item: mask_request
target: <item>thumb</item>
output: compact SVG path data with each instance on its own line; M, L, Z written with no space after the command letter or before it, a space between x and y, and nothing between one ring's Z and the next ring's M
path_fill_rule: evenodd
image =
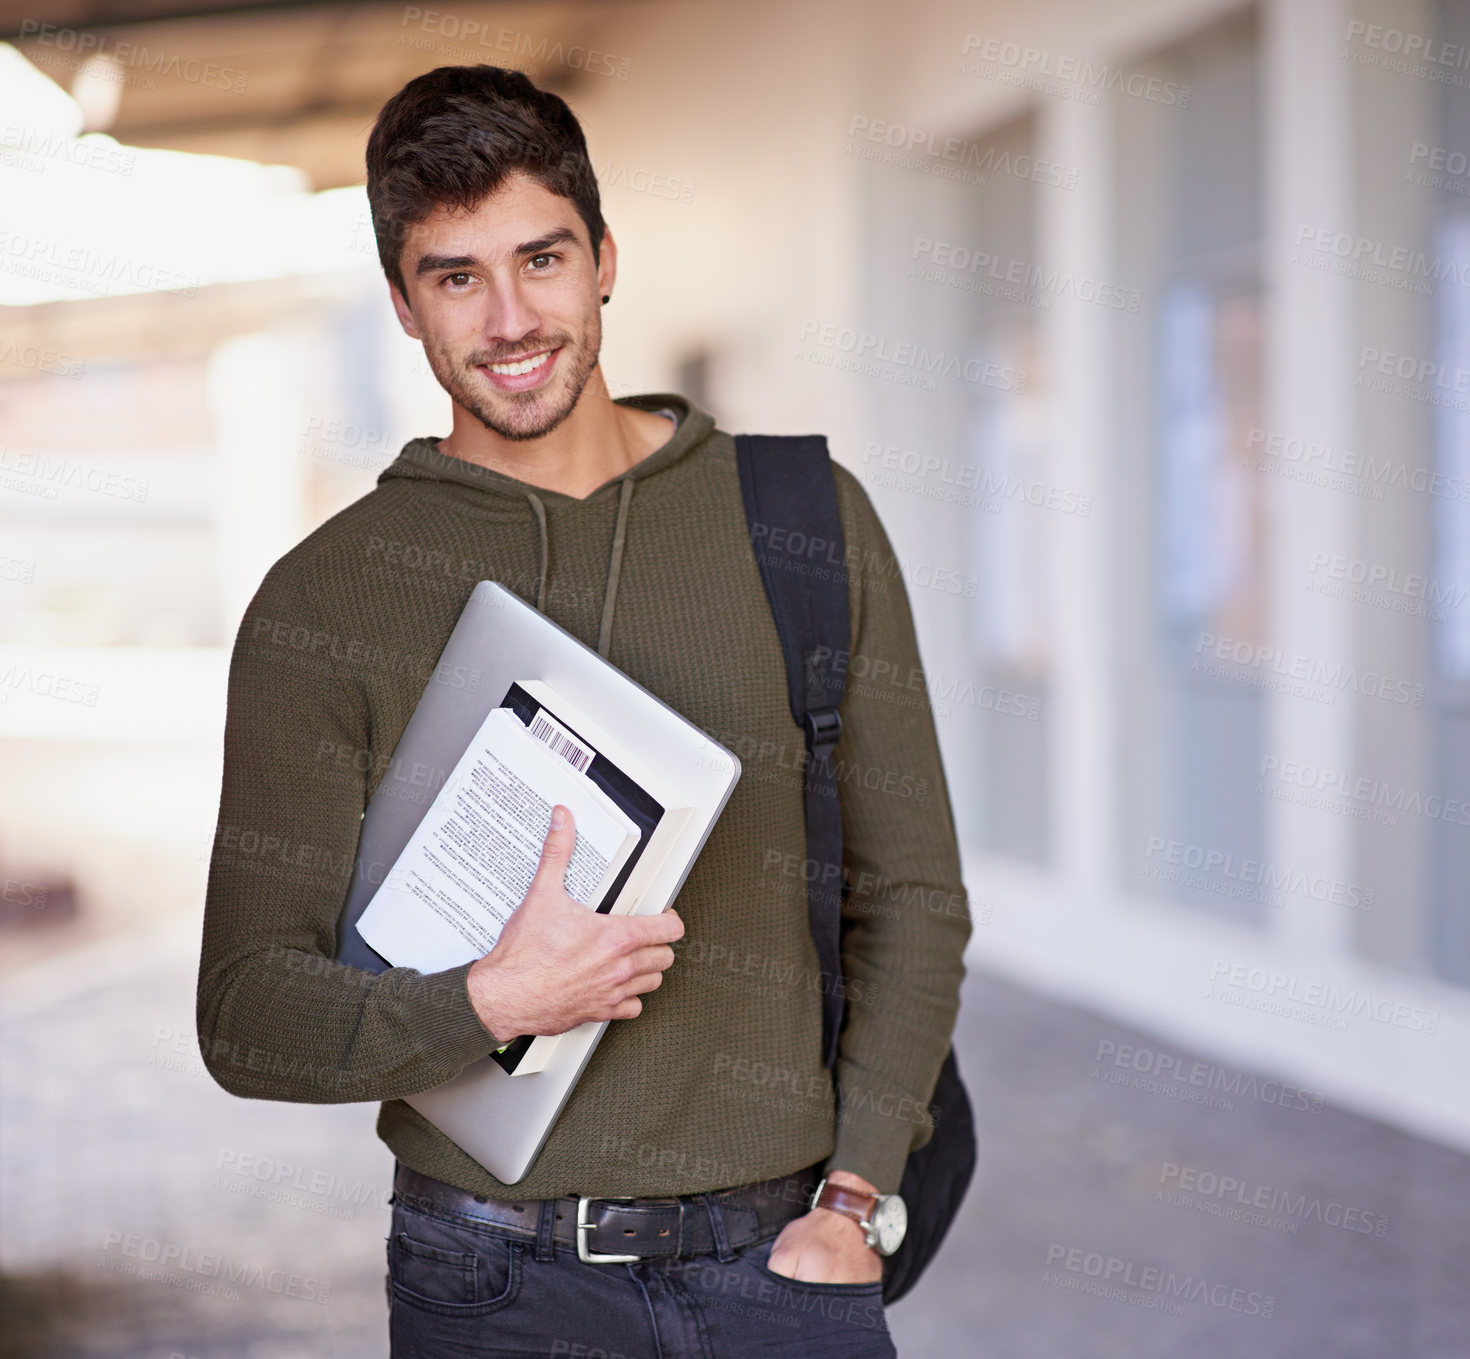
M570 809L561 804L553 806L550 824L528 895L538 888L565 889L565 872L575 847L576 834L574 820Z

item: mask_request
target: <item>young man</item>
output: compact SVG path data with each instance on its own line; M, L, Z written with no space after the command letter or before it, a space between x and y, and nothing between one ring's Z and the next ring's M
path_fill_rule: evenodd
M879 1282L905 1157L931 1133L928 1104L953 1024L969 927L951 816L902 581L880 522L853 476L834 470L848 553L853 645L835 762L844 817L846 1015L834 1080L821 1059L824 986L807 920L802 735L790 717L780 641L750 546L730 435L675 393L610 400L597 357L618 263L579 126L565 103L512 70L444 67L413 80L383 107L368 145L368 195L393 307L453 402L449 435L411 440L372 492L322 526L272 568L246 612L232 656L222 801L206 907L198 996L200 1046L217 1081L239 1096L298 1101L383 1100L377 1130L397 1157L388 1277L393 1354L891 1355ZM562 888L576 827L554 816L535 882L490 955L432 978L401 967L375 976L331 962L362 816L427 681L441 650L475 582L502 580L742 757L744 773L673 908L658 917L607 919L578 906ZM505 1187L406 1103L518 1034L549 1034L615 1018L526 1179ZM577 1197L594 1226L578 1246Z

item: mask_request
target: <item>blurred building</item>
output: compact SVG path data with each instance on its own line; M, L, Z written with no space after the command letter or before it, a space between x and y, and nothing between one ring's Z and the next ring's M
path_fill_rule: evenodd
M378 106L411 75L448 62L515 64L568 99L586 128L621 262L604 357L613 391L684 389L730 430L824 431L880 507L913 602L967 861L976 963L1368 1113L1470 1149L1470 238L1470 18L1450 0L921 4L607 4L188 8L77 2L11 19L0 89L0 751L0 871L19 884L71 872L95 922L198 909L216 796L226 651L244 604L271 560L365 490L408 437L447 431L447 402L388 308L360 186L363 144ZM1158 1053L1134 1069L1187 1086Z

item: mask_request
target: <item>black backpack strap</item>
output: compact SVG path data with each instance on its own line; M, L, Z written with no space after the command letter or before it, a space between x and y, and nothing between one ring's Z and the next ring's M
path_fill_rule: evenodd
M828 1068L835 1064L845 996L841 970L842 830L839 791L831 756L842 730L839 712L850 641L849 601L844 538L826 437L736 435L737 464L751 542L777 628L785 661L791 710L806 742L805 807L809 925L823 978L823 1055Z

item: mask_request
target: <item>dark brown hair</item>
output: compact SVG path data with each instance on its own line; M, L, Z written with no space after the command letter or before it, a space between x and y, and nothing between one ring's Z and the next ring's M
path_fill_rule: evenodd
M382 107L366 145L367 192L380 261L389 280L404 291L400 254L407 230L442 205L472 211L514 171L524 172L547 190L572 201L588 230L595 263L604 229L596 180L580 124L561 97L538 88L520 71L483 65L439 67L411 80Z

